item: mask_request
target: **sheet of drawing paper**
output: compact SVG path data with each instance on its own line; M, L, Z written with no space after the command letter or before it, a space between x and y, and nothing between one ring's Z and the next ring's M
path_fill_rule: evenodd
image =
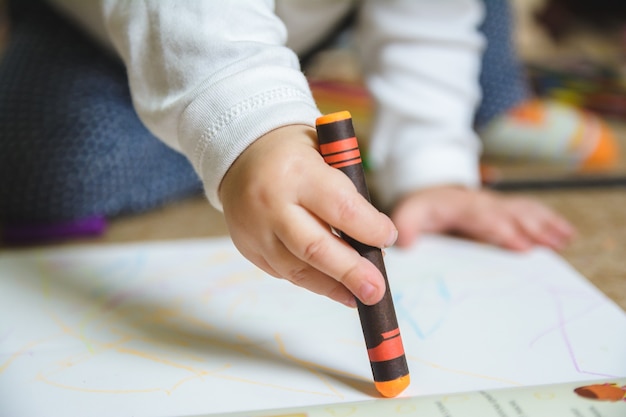
M357 312L262 273L240 255L228 239L218 239L13 251L0 253L0 415L14 417L67 416L182 416L353 402L377 399ZM520 255L484 245L445 237L427 236L411 250L388 249L385 260L413 382L401 396L412 397L578 381L626 377L626 314L555 254L542 248Z

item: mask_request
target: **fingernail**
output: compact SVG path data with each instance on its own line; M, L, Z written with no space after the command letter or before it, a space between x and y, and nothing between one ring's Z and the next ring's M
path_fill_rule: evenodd
M362 285L359 292L360 296L359 297L361 301L365 304L368 304L371 299L375 293L376 292L376 288L371 284L368 282L366 282L362 284Z
M385 243L384 247L391 247L396 241L398 237L398 231L399 230L395 229L393 231L386 242Z
M343 302L344 305L350 308L355 308L357 305L356 300L354 296L348 296Z

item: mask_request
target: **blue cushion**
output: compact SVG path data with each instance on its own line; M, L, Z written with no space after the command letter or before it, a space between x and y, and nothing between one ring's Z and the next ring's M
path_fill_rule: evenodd
M11 13L12 29L7 47L0 62L0 222L52 221L82 218L96 215L111 216L144 211L202 191L201 182L186 158L160 142L142 125L132 106L126 74L122 63L42 2L18 0L13 2Z

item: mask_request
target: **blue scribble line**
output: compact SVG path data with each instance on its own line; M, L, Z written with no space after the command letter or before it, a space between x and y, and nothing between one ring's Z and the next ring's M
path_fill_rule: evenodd
M427 330L422 328L409 310L405 307L405 303L403 302L404 294L400 293L393 295L397 302L396 309L403 320L407 322L412 330L419 339L425 340L438 331L445 322L450 310L451 302L452 297L448 286L442 277L435 278L435 286L437 294L445 303L445 307L434 324Z

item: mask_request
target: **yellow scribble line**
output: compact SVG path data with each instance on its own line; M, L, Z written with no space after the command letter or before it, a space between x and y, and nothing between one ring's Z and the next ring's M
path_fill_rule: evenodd
M467 371L449 368L443 366L438 364L421 359L411 355L407 355L407 359L416 361L424 364L433 368L448 372L474 377L482 379L491 380L504 383L515 386L524 386L522 383L501 378L492 376L479 374Z

